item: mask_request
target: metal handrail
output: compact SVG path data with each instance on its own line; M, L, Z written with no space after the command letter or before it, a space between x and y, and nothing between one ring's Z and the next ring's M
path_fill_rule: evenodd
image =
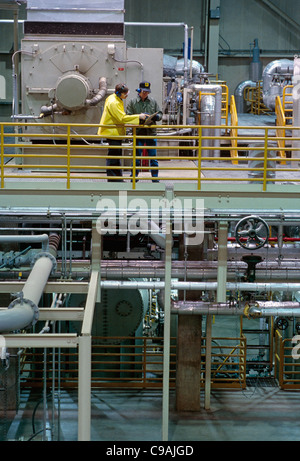
M238 129L237 131L238 123L238 118L235 100L235 98L232 94L230 102L231 125L231 132L230 130L231 138L231 148L230 152L231 156L235 159L231 162L234 164L238 164L238 161L236 160L238 157L237 145L238 143Z
M161 388L163 383L163 337L148 337L142 336L138 337L128 336L124 337L114 336L107 337L93 337L92 356L92 387L131 388ZM223 342L221 352L218 345L213 344L212 363L218 366L225 355L229 356L226 351L233 349L231 343L235 342L234 350L229 354L233 362L226 361L226 370L220 370L211 376L213 388L243 388L246 384L245 358L246 354L246 340L243 336L239 338L213 338L214 340ZM21 372L21 386L34 386L38 387L43 385L44 371L40 365L44 362L42 352L26 350L24 354L26 359ZM74 349L67 352L62 350L60 354L60 378L61 386L65 388L78 386L78 350ZM170 387L175 387L176 377L176 338L171 336L170 355ZM46 378L50 382L52 378L52 369L49 364ZM205 362L201 362L201 373L205 373ZM203 378L200 377L200 384L203 385ZM50 359L48 364L54 363ZM31 367L25 366L26 362Z
M291 338L283 338L282 334L277 330L275 332L275 365L274 372L276 377L278 376L279 385L281 389L300 389L300 363L299 359L294 359L292 355L293 344Z
M280 96L277 96L275 100L275 105L276 123L280 128L276 128L276 133L278 140L278 146L280 149L279 151L281 158L286 158L285 149L285 136L286 132L284 128L281 128L286 126L286 119L281 101ZM283 160L282 164L286 164L285 160L284 162Z
M285 119L288 120L292 120L293 118L293 102L292 98L293 92L293 85L286 85L283 89L282 102L282 106L284 109L285 115ZM291 96L291 100L287 100L288 95L290 98Z
M263 179L263 191L267 191L268 182L282 181L280 179L268 177L268 172L280 171L279 159L275 159L277 167L269 168L269 160L275 160L268 155L274 148L269 143L276 143L281 146L285 145L285 151L292 153L299 150L291 145L291 137L283 136L286 126L267 127L238 126L232 119L232 126L208 126L213 133L216 128L222 131L220 136L203 136L203 125L184 126L164 125L158 127L157 136L138 136L133 125L133 134L124 136L126 142L123 146L125 154L118 158L125 162L130 162L132 166L109 167L103 166L109 157L106 152L107 146L97 134L84 134L93 129L97 131L99 125L72 124L2 123L0 128L1 148L0 175L1 190L6 187L6 180L14 178L23 179L32 178L41 179L54 178L66 180L66 188L70 189L72 181L76 179L92 179L107 169L118 168L133 174L132 188L135 189L137 149L137 139L157 139L158 146L145 146L148 150L157 149L157 160L178 160L180 165L169 162L159 165L160 180L182 181L182 176L176 173L184 169L191 174L186 174L184 180L190 182L196 182L199 191L203 182L214 181L231 183L236 181L261 182L261 178L244 177L245 172L258 171ZM219 175L220 170L224 173L236 170L230 165L221 168L218 161L229 162L241 160L246 161L257 160L257 157L250 157L250 152L257 149L246 144L258 141L263 143L264 161L263 167L239 166L237 177ZM15 154L9 154L13 161L5 163L5 151L6 147L15 147ZM299 168L293 168L293 162L298 162L299 158L290 158L290 168L285 168L286 172L299 172ZM203 141L219 142L218 151L221 156L215 156L216 145L203 146ZM24 129L23 133L5 133L5 127ZM193 134L182 134L174 135L174 130L188 131ZM261 135L253 135L251 131L260 129ZM299 182L300 178L285 179L285 181ZM187 156L180 157L179 151L187 151ZM215 171L215 176L210 177L204 173ZM181 166L182 161L190 161L189 166ZM231 157L222 156L230 149ZM211 152L212 156L203 156L204 148L206 153ZM165 171L172 173L172 177L163 175ZM36 131L48 129L49 133L41 133ZM170 150L175 151L177 155L168 155ZM172 147L164 144L172 141ZM12 138L15 142L4 142ZM189 145L183 145L182 141L187 141ZM297 128L289 127L290 132ZM276 135L270 133L276 129ZM61 131L53 134L52 130ZM139 176L139 180L147 179ZM75 129L82 132L74 133ZM34 134L28 131L34 129ZM300 140L293 136L293 140ZM149 155L143 158L150 159ZM101 177L106 178L105 173Z

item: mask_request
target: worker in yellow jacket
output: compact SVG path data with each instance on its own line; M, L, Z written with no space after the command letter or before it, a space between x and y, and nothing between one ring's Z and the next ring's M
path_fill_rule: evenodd
M115 88L115 93L109 96L106 100L102 116L100 122L100 126L98 130L98 134L105 137L110 147L108 150L108 156L113 157L121 157L122 153L122 149L121 146L123 137L126 135L126 131L125 124L139 125L141 123L146 119L147 115L143 113L141 114L126 115L123 102L129 94L129 88L124 84L117 84ZM120 158L108 158L106 162L107 167L121 167L121 162ZM118 168L116 169L107 168L107 177L111 176L122 177L122 170ZM116 179L112 178L107 181L124 181L121 179Z

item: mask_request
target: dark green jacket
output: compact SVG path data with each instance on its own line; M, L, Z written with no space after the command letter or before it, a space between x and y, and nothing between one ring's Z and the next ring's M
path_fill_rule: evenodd
M152 97L148 96L143 102L139 95L136 98L129 101L126 111L127 115L131 115L135 114L146 113L150 115L156 112L160 112L158 114L157 120L161 120L162 116L162 113L158 104ZM156 130L147 128L137 128L137 135L147 135L152 136L156 134ZM155 120L152 125L156 124Z

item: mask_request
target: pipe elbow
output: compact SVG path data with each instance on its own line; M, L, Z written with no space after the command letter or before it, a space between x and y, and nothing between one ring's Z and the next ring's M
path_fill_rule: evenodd
M39 316L39 312L38 308L31 300L24 298L20 296L10 303L10 304L6 310L0 312L0 333L8 333L12 331L16 331L24 329L28 329L32 327L38 320Z
M107 82L105 77L101 77L99 80L99 90L97 94L92 98L91 99L87 99L85 102L87 106L95 106L101 101L104 99L107 93Z

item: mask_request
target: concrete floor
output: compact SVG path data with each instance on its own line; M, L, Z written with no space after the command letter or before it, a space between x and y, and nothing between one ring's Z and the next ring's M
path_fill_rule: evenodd
M244 390L213 390L211 396L211 409L198 412L175 412L175 391L170 392L169 433L169 441L176 442L231 441L300 441L300 426L299 411L300 407L299 392L293 391L283 391L273 385L261 386L258 382ZM162 393L158 390L98 390L92 390L92 414L91 441L162 441ZM32 415L41 394L33 391L24 391L22 397L18 414L14 417L8 414L4 428L5 420L1 419L0 432L3 440L28 440L32 435ZM46 431L47 440L77 441L77 391L68 392L64 391L61 394L60 432L58 435L58 417L56 412L53 435ZM34 421L36 433L42 429L43 417L43 407L41 404L35 414ZM47 425L51 424L51 408L49 408ZM36 441L42 440L42 432L32 439ZM203 404L205 397L201 395Z

